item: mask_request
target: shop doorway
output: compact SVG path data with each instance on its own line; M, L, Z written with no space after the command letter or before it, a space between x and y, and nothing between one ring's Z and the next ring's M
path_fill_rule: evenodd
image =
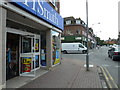
M36 35L32 34L34 35L22 35L20 38L21 47L20 58L20 76L35 76L35 71L40 68L41 64L40 66L40 35Z
M10 33L7 33L7 37L6 48L6 80L10 79L19 75L19 35Z
M17 76L35 76L35 74L36 70L40 68L41 64L40 63L40 50L41 52L40 45L41 45L40 40L41 42L40 37L40 35L35 34L27 32L21 31L20 33L18 30L9 28L6 30L10 30L7 32L6 53L6 78L7 80L13 78Z

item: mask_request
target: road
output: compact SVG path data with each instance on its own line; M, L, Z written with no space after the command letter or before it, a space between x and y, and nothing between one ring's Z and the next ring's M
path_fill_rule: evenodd
M112 77L115 83L120 87L119 83L120 84L119 80L120 82L120 79L118 77L118 72L120 72L120 61L114 61L110 58L109 58L107 54L107 49L108 51L109 47L104 46L99 49L90 50L89 53L89 64L98 65L96 66L101 66L107 69L107 70ZM72 58L74 60L81 60L85 62L86 64L86 54L63 54L62 56L65 58Z

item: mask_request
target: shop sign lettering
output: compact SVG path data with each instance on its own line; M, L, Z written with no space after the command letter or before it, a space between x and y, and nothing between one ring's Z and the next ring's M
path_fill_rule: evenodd
M49 23L63 30L64 25L63 24L63 19L50 5L44 0L10 0L20 6L24 9L37 16L43 19Z

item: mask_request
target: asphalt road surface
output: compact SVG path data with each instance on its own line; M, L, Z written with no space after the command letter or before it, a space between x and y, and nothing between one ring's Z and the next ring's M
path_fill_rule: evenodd
M107 52L109 48L109 47L104 46L99 49L89 50L89 64L91 64L99 66L105 67L112 77L116 84L120 87L120 77L117 76L120 76L120 73L117 72L120 72L120 61L114 61L110 58L108 56ZM86 64L86 54L63 54L62 57L66 58L70 58L71 59L72 58L74 60L80 60L85 62Z

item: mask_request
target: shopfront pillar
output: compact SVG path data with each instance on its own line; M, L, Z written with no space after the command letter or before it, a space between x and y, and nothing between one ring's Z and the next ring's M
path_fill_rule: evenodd
M60 49L60 62L61 64L62 55L61 51L62 47L61 40L61 32L60 35L60 43L59 41Z
M0 89L3 88L5 88L6 84L5 86L6 82L6 10L0 6Z
M50 30L49 29L46 33L46 58L47 64L46 69L48 69L52 67L52 31Z

